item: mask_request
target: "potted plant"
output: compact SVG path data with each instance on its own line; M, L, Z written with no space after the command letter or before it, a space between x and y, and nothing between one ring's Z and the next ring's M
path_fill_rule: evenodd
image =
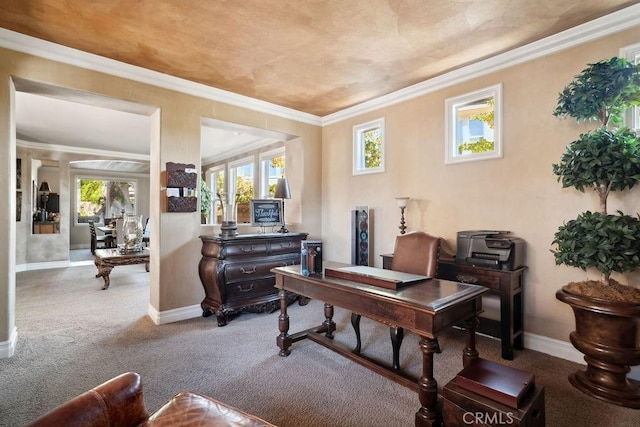
M201 177L200 184L200 191L201 203L200 207L201 217L201 223L206 224L213 206L213 194L211 189L207 185L205 181Z
M640 182L640 144L634 131L621 125L625 110L640 103L640 68L622 58L613 58L588 65L560 94L553 114L557 117L571 117L577 121L599 121L599 127L582 134L578 139L568 145L559 163L552 167L563 187L572 187L583 192L587 189L595 191L600 199L598 211L587 211L560 226L554 237L552 251L558 264L599 271L602 275L601 279L570 283L555 293L557 298L573 307L577 329L570 335L571 343L585 355L587 368L570 375L569 379L573 386L596 398L622 406L640 408L640 382L627 378L631 366L640 365L640 289L620 284L610 275L634 271L640 267L640 217L618 213L608 214L607 199L612 191L627 192Z

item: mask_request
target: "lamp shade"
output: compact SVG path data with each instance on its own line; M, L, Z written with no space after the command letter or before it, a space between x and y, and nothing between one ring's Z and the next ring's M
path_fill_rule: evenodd
M276 198L285 199L290 199L291 195L289 186L287 178L279 178L276 184L274 197Z
M397 197L396 199L398 207L402 208L406 208L406 207L408 203L409 197Z
M39 189L40 192L44 192L48 193L51 192L48 182L44 181L43 181Z

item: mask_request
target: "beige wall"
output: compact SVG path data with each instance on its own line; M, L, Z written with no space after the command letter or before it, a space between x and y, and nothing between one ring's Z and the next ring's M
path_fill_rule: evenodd
M349 211L362 204L373 210L373 258L376 266L381 266L380 254L392 253L401 215L394 198L400 196L411 196L406 213L408 231L419 230L442 236L454 248L457 231L471 229L509 229L527 242L525 285L525 331L566 341L574 326L573 315L569 307L555 299L555 291L569 281L584 277L582 270L556 265L550 250L554 234L560 224L585 210L597 208L596 196L562 188L552 171L552 164L558 162L565 146L591 126L552 117L558 94L567 83L589 63L619 54L619 48L640 42L640 27L598 41L488 75L405 102L324 127L322 161L323 191L323 237L326 257L337 261L350 262L350 243ZM503 133L504 155L503 159L444 165L444 99L503 83ZM385 118L386 142L386 171L379 174L352 176L352 126L381 117ZM640 189L635 189L623 204L617 195L611 196L610 211L622 207L628 214L639 211Z
M12 115L11 76L103 95L114 98L126 100L158 108L151 119L151 173L149 184L151 197L149 202L153 224L152 233L159 237L151 241L150 303L154 310L161 312L200 304L204 294L198 275L201 243L198 237L204 233L214 231L212 227L201 227L199 213L165 213L163 194L163 174L166 162L194 163L200 168L200 129L201 117L208 117L300 136L287 144L288 157L299 180L291 183L293 194L302 200L302 220L290 228L305 231L317 236L321 234L320 203L320 173L321 131L319 127L208 100L84 69L5 49L0 49L0 81L6 82L0 85L0 167L0 190L5 194L10 194L9 202L0 207L0 343L8 341L15 326L15 242L16 234L14 185L16 149Z

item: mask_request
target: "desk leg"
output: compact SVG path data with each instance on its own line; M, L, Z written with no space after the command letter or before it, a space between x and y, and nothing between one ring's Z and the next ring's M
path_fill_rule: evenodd
M423 371L422 375L418 381L418 392L421 408L415 413L415 427L430 427L442 425L442 415L437 393L437 383L433 375L433 355L438 345L437 340L431 338L421 337L419 344L423 354Z
M290 348L292 341L289 337L288 333L289 327L289 317L287 313L287 297L286 292L282 287L279 292L281 314L280 314L278 319L278 323L280 334L277 338L277 344L280 349L279 356L285 357L290 354L289 346Z
M462 323L466 331L466 346L463 352L463 366L466 367L470 361L479 357L479 354L476 348L476 329L480 319L476 316Z
M324 310L325 320L322 325L326 328L325 337L332 339L334 338L333 333L336 328L336 323L332 320L334 313L334 309L333 305L325 303L324 306Z

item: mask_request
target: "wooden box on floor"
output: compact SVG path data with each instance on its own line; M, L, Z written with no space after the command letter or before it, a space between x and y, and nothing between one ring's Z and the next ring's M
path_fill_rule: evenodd
M448 427L489 426L496 427L500 426L523 427L545 427L544 387L535 384L520 408L515 409L469 391L450 381L444 388L443 395L443 405L444 425Z
M443 388L443 409L444 425L448 427L455 426L501 426L508 425L514 427L545 427L545 414L544 387L535 384L533 374L486 360L478 359L465 368Z

